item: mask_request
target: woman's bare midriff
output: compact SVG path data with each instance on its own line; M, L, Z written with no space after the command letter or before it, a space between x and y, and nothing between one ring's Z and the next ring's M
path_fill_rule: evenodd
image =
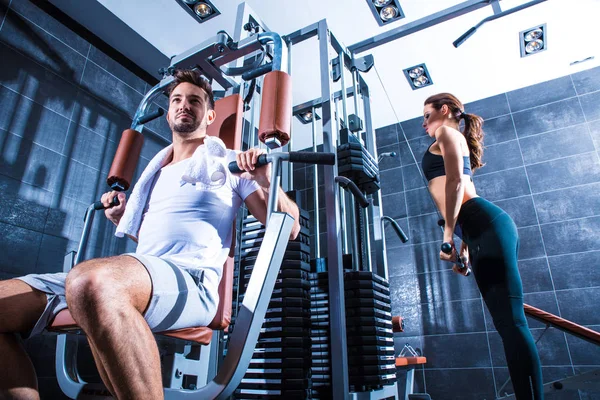
M445 200L446 192L445 194L446 176L440 176L432 179L429 183L428 188L438 209L445 219ZM473 183L469 175L463 175L462 180L464 188L464 194L461 205L467 201L475 197L478 197Z

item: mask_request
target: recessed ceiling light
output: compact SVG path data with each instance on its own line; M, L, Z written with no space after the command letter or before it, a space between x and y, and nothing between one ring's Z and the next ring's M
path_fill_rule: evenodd
M377 23L381 26L400 19L405 18L401 8L398 0L366 0L371 11L376 19Z
M538 53L547 49L547 44L546 23L520 32L520 41L521 57L523 57Z
M220 14L217 8L212 4L210 0L177 0L181 7L182 7L193 17L199 22L202 23Z
M413 90L415 90L427 86L432 85L433 83L430 76L425 64L421 64L405 69L403 71Z

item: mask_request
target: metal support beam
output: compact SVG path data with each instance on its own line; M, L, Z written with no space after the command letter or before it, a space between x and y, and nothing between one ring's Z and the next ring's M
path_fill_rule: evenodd
M324 195L326 207L327 243L327 263L329 287L329 295L331 351L331 375L333 399L338 400L347 398L349 394L348 363L347 349L343 267L341 249L340 250L341 239L339 203L339 194L335 179L337 175L337 165L324 166ZM337 133L332 124L333 99L330 78L331 74L330 53L330 33L325 20L321 20L318 25L322 108L323 144L323 152L336 152Z
M469 0L454 6L425 17L365 40L359 42L348 47L349 50L355 55L366 51L419 31L479 9L489 5L491 0Z

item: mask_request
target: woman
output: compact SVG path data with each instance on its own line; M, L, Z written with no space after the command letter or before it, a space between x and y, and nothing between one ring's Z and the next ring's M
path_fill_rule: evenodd
M517 400L543 399L543 384L539 357L524 314L522 285L518 269L517 256L519 241L517 229L510 216L498 207L477 195L472 179L472 172L483 166L482 160L483 146L482 118L476 115L464 113L464 105L454 96L445 92L429 97L424 104L424 127L428 135L436 139L424 154L422 163L424 174L428 181L428 188L445 221L443 242L451 244L452 250L449 254L440 250L440 259L453 262L458 258L452 235L457 225L461 228L463 241L459 254L467 266L470 258L473 273L483 298L491 314L496 328L502 338L509 371ZM468 268L460 269L455 265L453 271L466 275ZM464 120L464 132L459 131L460 119Z

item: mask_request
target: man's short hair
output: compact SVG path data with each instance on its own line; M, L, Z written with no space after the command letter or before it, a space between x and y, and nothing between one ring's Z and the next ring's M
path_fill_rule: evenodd
M212 88L209 82L196 70L185 70L176 70L174 74L175 80L171 84L167 86L166 91L167 95L170 97L174 89L180 84L185 82L190 83L202 89L206 93L208 102L208 110L214 110L215 104L214 96Z

